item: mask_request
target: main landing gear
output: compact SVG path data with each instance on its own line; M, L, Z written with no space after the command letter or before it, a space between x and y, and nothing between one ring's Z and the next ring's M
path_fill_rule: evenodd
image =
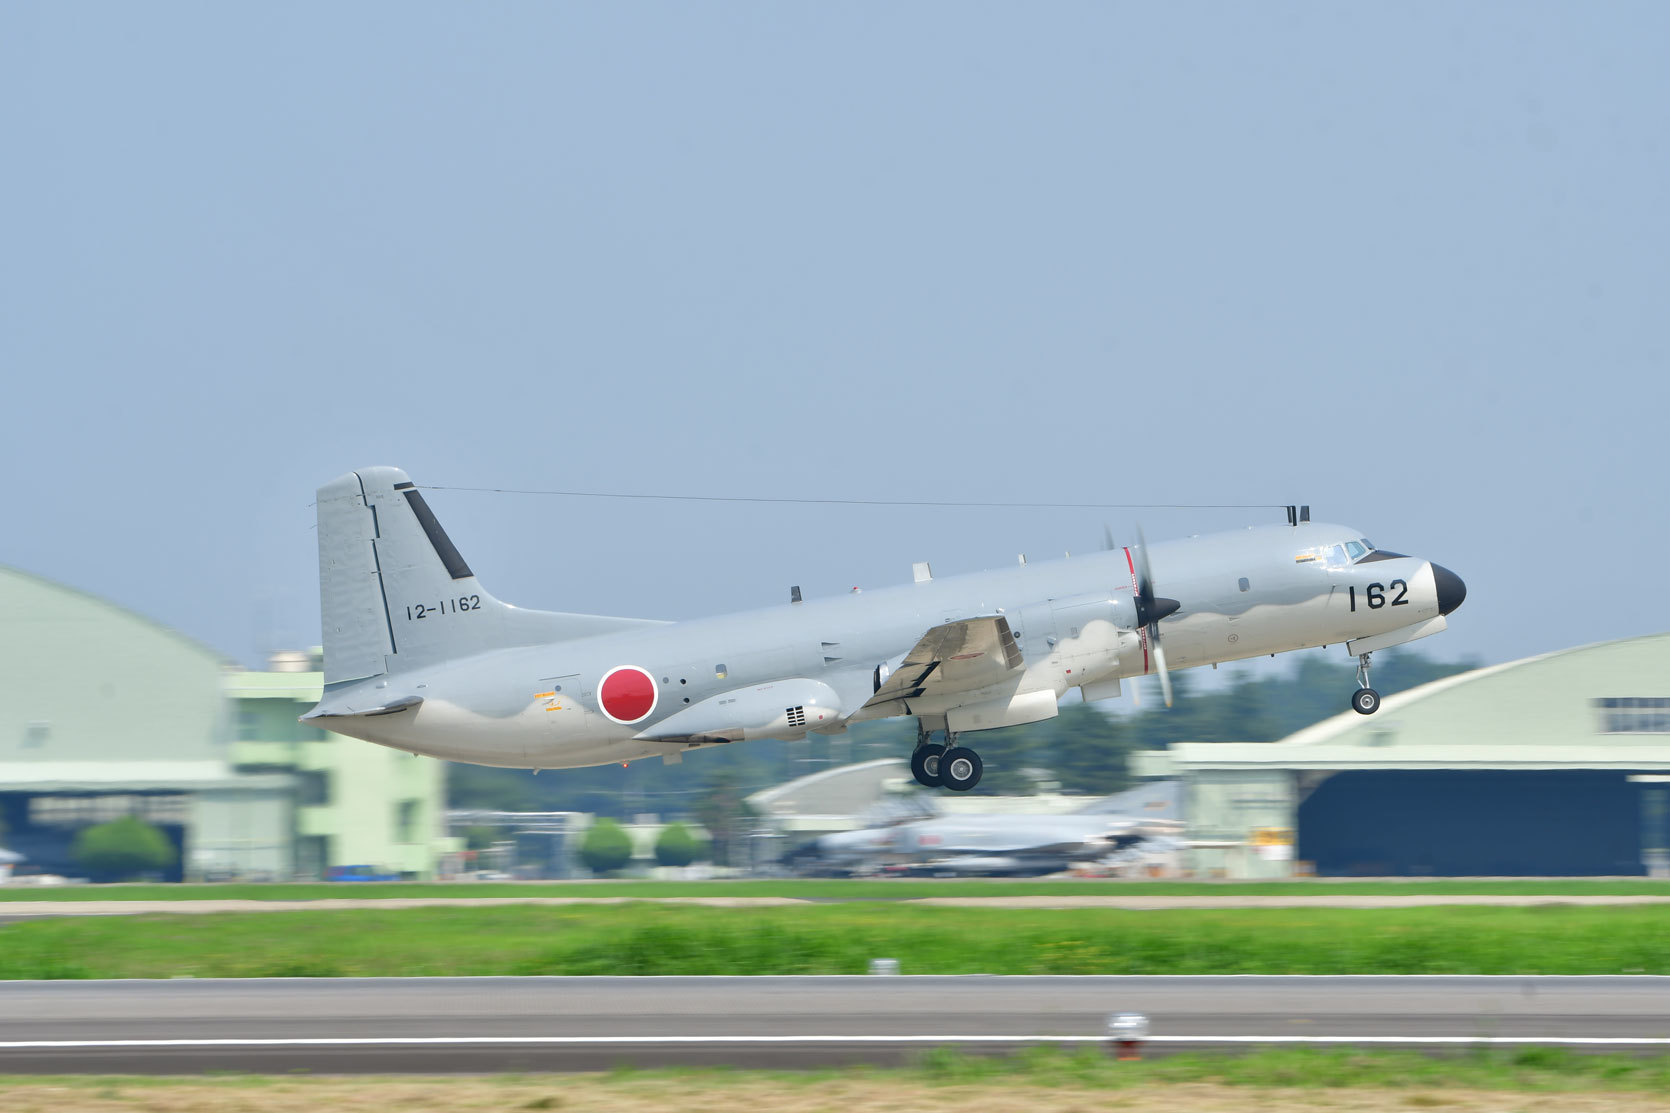
M968 791L977 785L983 773L983 762L973 749L956 744L956 735L949 730L945 731L946 743L942 745L930 742L930 732L919 726L917 745L911 757L911 771L917 782L925 787L941 787L960 792Z
M1371 715L1377 711L1381 702L1381 695L1369 685L1370 653L1359 654L1357 674L1359 689L1352 695L1351 705L1353 710L1363 715Z

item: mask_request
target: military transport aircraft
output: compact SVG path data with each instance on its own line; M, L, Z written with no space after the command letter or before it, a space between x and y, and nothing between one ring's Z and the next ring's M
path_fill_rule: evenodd
M911 771L923 785L966 791L979 783L983 764L962 734L1051 718L1070 687L1092 701L1117 696L1123 679L1155 674L1170 705L1169 670L1344 642L1360 662L1353 708L1371 714L1381 701L1369 684L1370 652L1440 632L1466 593L1457 575L1426 560L1377 549L1352 528L1310 522L1290 507L1288 523L1157 544L1137 544L1064 560L936 579L922 562L908 585L806 601L724 616L677 622L526 610L500 602L483 588L406 473L377 466L350 473L319 488L317 502L325 681L321 702L303 719L338 733L413 752L478 764L540 769L599 765L659 755L676 762L687 749L760 738L792 740L874 718L905 716L919 720Z

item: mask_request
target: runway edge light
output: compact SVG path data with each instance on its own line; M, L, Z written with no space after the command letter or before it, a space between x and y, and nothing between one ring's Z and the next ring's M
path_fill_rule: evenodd
M1117 1013L1109 1015L1107 1027L1111 1050L1118 1061L1135 1061L1141 1059L1141 1045L1149 1033L1149 1023L1146 1015L1135 1013Z

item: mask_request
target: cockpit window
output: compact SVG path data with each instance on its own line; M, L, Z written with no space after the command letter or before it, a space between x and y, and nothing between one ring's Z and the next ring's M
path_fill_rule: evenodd
M1372 542L1365 538L1360 539L1362 545L1368 550L1372 552L1376 549Z
M1326 568L1338 568L1347 566L1351 561L1343 544L1319 546L1300 551L1295 557L1296 563L1314 563Z
M1368 551L1363 544L1358 541L1346 541L1345 546L1350 558L1355 561L1366 555Z

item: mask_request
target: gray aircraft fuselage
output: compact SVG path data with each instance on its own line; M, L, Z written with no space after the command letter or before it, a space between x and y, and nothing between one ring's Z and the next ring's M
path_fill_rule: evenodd
M326 692L309 718L337 733L452 760L511 767L556 768L623 762L723 742L837 732L850 722L893 716L916 716L925 730L973 731L1048 718L1071 687L1093 700L1119 694L1119 681L1153 672L1157 663L1136 602L1140 555L1127 548L940 578L673 624L527 611L497 602L480 587L403 472L380 467L346 475L319 491L321 578L325 624ZM1302 521L1153 544L1147 548L1154 590L1179 605L1158 623L1168 668L1178 669L1340 643L1359 654L1437 632L1464 595L1459 578L1424 559L1371 550L1355 528ZM969 635L968 651L933 658L925 636L940 627ZM922 678L904 689L882 685L904 666Z

